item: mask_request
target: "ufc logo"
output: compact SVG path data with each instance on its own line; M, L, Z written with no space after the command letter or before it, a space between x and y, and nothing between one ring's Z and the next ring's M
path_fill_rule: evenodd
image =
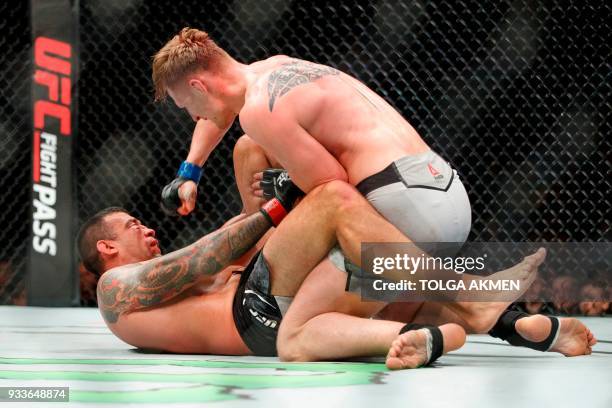
M34 81L38 84L47 88L47 100L37 100L34 104L34 127L38 129L44 129L46 119L50 117L59 120L60 133L67 136L71 134L71 112L69 107L71 103L71 62L72 48L70 44L45 37L39 37L35 40L34 51L35 64L37 68L34 75Z

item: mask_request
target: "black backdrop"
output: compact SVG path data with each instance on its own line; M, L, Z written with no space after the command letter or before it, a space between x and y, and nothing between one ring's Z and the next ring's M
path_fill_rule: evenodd
M612 215L611 60L612 5L605 1L396 1L335 1L324 7L301 1L172 1L165 5L139 0L80 1L80 63L78 137L75 155L79 223L98 210L110 205L123 205L156 230L166 251L191 242L241 210L233 180L231 150L241 131L237 123L211 157L204 170L196 213L180 220L167 218L159 209L158 195L186 156L193 126L188 116L170 104L153 104L149 58L184 25L203 28L233 56L244 63L280 53L324 63L352 74L383 95L416 127L428 143L460 171L473 204L472 241L609 241ZM30 37L27 5L4 6L0 4L0 46L5 51L0 58L0 182L2 186L0 221L0 258L5 277L0 302L6 303L21 290L29 227L28 197L30 141L29 114Z

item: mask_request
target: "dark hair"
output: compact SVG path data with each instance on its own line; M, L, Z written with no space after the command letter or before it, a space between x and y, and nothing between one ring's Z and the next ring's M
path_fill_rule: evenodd
M119 212L128 213L128 211L120 207L109 207L100 211L88 219L80 228L77 237L76 243L80 257L85 268L99 276L103 273L102 259L97 249L97 241L105 239L115 239L116 237L105 221L105 217L110 214Z

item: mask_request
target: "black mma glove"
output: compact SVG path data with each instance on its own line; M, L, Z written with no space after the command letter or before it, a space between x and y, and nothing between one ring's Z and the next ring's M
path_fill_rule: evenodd
M265 169L263 173L262 179L260 183L264 198L269 200L260 210L271 222L276 227L280 222L292 208L297 199L304 196L304 193L293 183L286 170L278 169Z
M194 181L197 186L201 177L202 168L192 163L184 161L181 165L177 173L177 177L170 183L163 188L161 198L162 198L161 203L162 208L167 215L178 215L177 210L181 207L182 202L179 196L179 189L183 183L189 180Z
M187 179L181 177L177 177L170 183L165 186L162 191L161 198L161 204L162 208L167 215L171 215L175 216L180 214L176 211L181 207L182 203L178 193L181 185L187 181Z

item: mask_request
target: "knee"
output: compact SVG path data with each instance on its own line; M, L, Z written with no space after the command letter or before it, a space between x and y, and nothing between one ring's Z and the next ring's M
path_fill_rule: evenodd
M289 344L278 342L277 345L277 349L279 360L283 362L302 362L309 361L296 349L298 348L293 347Z
M277 339L277 351L279 359L284 362L302 362L309 361L304 350L301 349L299 341L299 330L294 330L291 328L281 326Z
M366 203L364 199L358 191L354 187L343 181L335 180L322 184L315 192L332 206L341 210L347 210Z
M235 144L233 151L233 155L234 159L247 157L255 152L257 152L261 149L248 135L244 134L239 138Z

